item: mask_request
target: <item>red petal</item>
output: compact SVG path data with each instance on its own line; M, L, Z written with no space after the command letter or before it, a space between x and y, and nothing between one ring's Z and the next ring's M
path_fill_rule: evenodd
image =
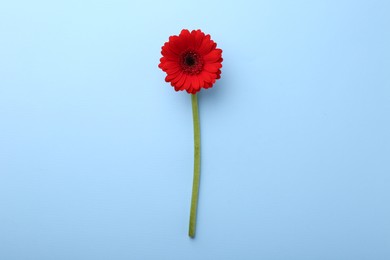
M205 46L202 46L201 52L200 52L201 54L206 55L216 48L216 43L211 40L210 42L205 44Z
M210 35L206 35L203 39L203 40L198 50L199 53L205 55L203 54L208 54L206 53L210 52L213 42L214 41L210 40Z
M179 90L184 90L185 88L185 84L184 84L186 81L187 75L183 73L183 75L177 83L176 85L181 89Z
M205 71L202 71L199 75L200 78L204 81L211 82L212 80L212 78L209 72Z
M202 88L204 88L205 82L204 77L203 79L200 75L197 76L198 78L200 90Z
M185 49L188 48L189 43L190 45L191 39L191 35L189 31L190 30L184 29L180 32L179 38L184 46Z
M165 70L177 67L178 66L180 65L176 62L169 61L165 61L161 63L161 68L162 66L163 70Z
M184 89L188 89L191 88L191 77L188 75L187 74L183 87Z
M178 73L169 74L166 76L165 81L168 82L172 81L173 80L180 75L181 72L176 72Z
M180 56L174 52L170 47L166 46L167 47L163 47L161 53L164 56L168 58L174 58L176 59Z
M221 70L217 70L219 71L216 73L217 78L216 76L216 79L220 79L221 77Z
M177 67L170 68L164 71L168 74L171 74L176 73L182 70L181 69L178 65Z
M186 44L187 43L183 42L183 39L176 36L177 37L171 40L173 41L170 41L170 46L171 50L177 54L179 54L186 49Z
M206 55L204 57L203 55L203 59L208 62L215 62L219 60L220 58L221 60L222 50L220 49L215 49L213 50Z
M203 68L204 68L204 70L214 73L218 71L222 66L220 63L212 63L210 64L205 64Z
M194 46L196 51L199 47L200 47L204 37L205 37L205 34L200 30L196 30L195 39L195 44Z
M197 76L191 76L191 85L194 90L199 90L200 86L199 88L199 81Z
M172 84L176 86L177 86L177 82L181 80L180 79L184 76L182 75L186 75L182 72L180 72L180 74L171 81Z

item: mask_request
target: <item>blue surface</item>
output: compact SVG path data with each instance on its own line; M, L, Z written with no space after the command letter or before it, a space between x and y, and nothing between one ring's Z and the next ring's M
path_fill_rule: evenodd
M0 2L0 260L139 259L365 259L386 260L390 258L390 1L177 1L7 1ZM173 34L178 34L182 28L201 29L210 34L224 51L222 78L212 89L201 92L199 99L202 137L202 171L197 236L194 241L187 237L193 166L193 134L190 95L176 92L164 81L164 74L158 67L161 45Z

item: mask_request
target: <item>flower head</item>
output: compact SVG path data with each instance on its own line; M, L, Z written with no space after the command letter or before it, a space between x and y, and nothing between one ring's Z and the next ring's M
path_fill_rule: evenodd
M212 40L210 39L210 35L206 35L200 30L196 30L190 31L184 28L178 36L170 36L168 41L162 47L161 53L163 56L160 60L159 68L168 74L165 79L166 82L170 82L176 91L180 91L185 90L189 93L194 94L198 92L203 88L211 88L216 80L220 78L222 64L222 50L215 47L218 45Z

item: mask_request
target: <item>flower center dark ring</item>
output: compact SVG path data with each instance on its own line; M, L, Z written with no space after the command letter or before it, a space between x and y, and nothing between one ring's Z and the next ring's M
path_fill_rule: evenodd
M186 65L190 66L194 65L196 61L194 57L189 55L188 54L185 58L185 61Z
M181 56L181 66L183 71L188 74L194 75L198 74L202 71L203 67L203 60L199 54L193 51L185 51Z

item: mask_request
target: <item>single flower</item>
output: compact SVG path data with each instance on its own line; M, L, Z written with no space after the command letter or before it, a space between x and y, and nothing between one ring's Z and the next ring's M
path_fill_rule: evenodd
M200 30L195 30L191 31L183 29L179 36L170 36L168 41L162 47L161 53L163 56L160 60L159 68L167 73L166 82L170 82L176 91L180 91L185 90L191 94L193 117L194 131L194 167L193 184L191 202L189 228L189 236L194 239L195 235L200 177L200 129L197 94L202 88L211 88L216 80L220 78L222 64L222 50L217 48L215 42L210 39L210 35L206 35Z
M160 60L159 68L161 68L167 74L165 81L170 83L176 91L186 90L188 93L195 94L203 88L207 89L212 87L216 80L220 78L222 63L222 49L216 48L217 44L210 38L210 35L206 35L200 30L192 30L192 32L184 28L178 36L170 36L169 41L164 44L161 53L163 56Z

